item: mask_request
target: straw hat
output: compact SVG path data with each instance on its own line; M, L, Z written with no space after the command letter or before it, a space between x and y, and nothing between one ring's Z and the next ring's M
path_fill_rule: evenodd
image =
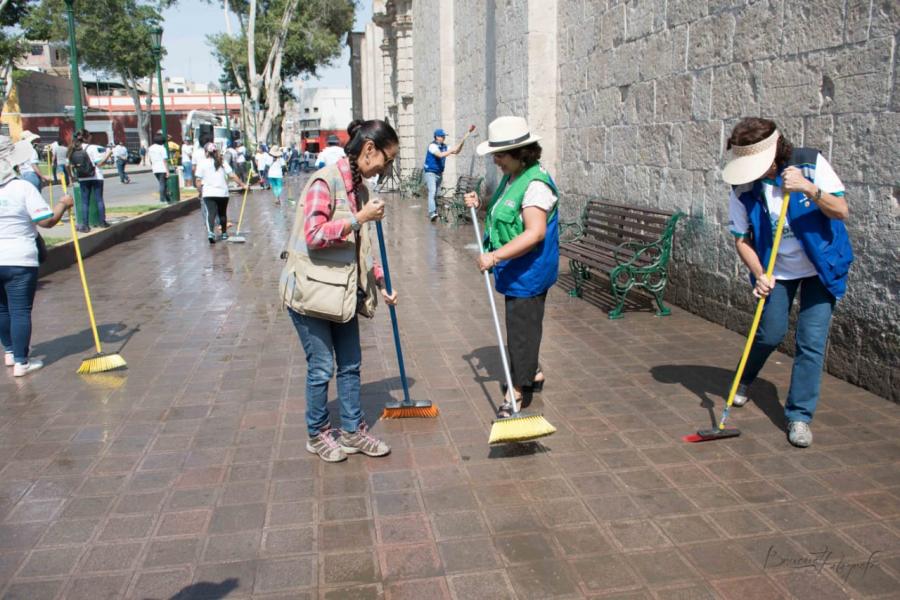
M20 141L24 141L30 143L40 138L40 136L28 130L24 130L20 137Z
M276 158L281 157L283 153L281 149L274 147L269 152L270 155Z
M763 176L771 167L775 159L780 133L776 129L770 136L756 143L744 146L731 146L731 152L733 157L725 166L722 173L723 180L730 185L740 185L755 181Z
M538 141L542 138L531 133L525 119L521 117L505 116L496 119L488 125L488 140L479 144L476 151L480 155L505 151L528 145Z
M0 136L0 183L4 183L15 175L14 167L30 159L32 152L32 147L30 142L23 140L13 144L10 138L6 136Z

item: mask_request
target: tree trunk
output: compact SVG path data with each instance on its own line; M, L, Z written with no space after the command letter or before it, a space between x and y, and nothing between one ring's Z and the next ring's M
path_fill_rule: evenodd
M120 76L133 102L135 108L137 119L137 128L141 146L145 148L149 148L149 137L147 132L147 128L149 121L149 111L144 111L141 105L141 99L134 76L130 71L126 70L119 73Z
M247 33L248 73L248 85L252 106L258 106L260 98L260 92L262 81L261 77L257 73L256 67L255 46L255 32L257 0L250 0ZM257 118L255 110L250 113L254 122ZM257 129L255 121L251 126L251 130L255 133ZM258 144L259 142L254 134L254 144Z
M3 82L3 92L0 96L0 115L1 115L7 99L12 92L13 82L13 63L10 61L0 69L0 78Z
M281 75L282 60L288 28L298 6L299 0L290 0L282 16L281 27L269 53L263 74L263 79L265 86L267 106L259 132L259 137L264 140L268 140L268 135L271 131L274 124L282 114L281 95L282 80Z

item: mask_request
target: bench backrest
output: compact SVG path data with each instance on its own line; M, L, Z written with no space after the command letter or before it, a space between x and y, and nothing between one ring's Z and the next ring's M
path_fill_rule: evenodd
M585 207L582 218L583 234L584 238L592 238L598 241L616 245L632 241L646 244L655 242L666 237L671 237L674 228L673 213L591 200Z

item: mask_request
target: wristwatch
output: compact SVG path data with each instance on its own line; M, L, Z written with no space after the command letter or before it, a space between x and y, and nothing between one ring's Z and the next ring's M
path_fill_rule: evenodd
M813 198L813 201L818 204L820 202L822 195L822 189L818 186L817 189L816 193Z
M351 213L350 219L351 223L351 230L354 231L358 232L361 228L362 224L358 221L355 215Z

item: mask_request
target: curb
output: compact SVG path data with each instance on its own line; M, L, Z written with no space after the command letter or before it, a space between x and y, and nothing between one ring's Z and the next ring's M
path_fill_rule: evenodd
M132 240L141 234L199 209L200 201L197 196L160 209L146 213L83 237L79 237L80 250L84 259L118 244ZM76 263L73 241L71 240L49 248L47 258L39 270L39 278L69 267Z

